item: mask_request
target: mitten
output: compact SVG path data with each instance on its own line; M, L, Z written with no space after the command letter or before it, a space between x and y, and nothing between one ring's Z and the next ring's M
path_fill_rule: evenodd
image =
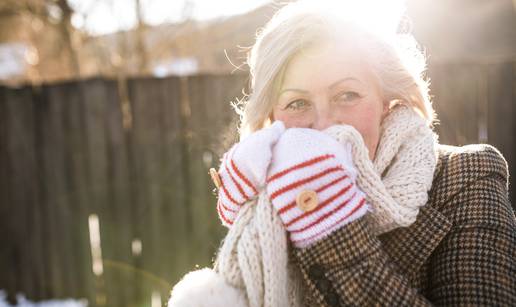
M233 224L240 208L244 203L257 195L259 190L264 186L266 177L267 169L270 163L272 155L272 148L285 130L284 124L280 121L276 121L270 126L253 133L235 145L227 152L223 156L218 172L210 171L214 181L218 187L218 193L217 210L219 217L224 225L228 227Z
M288 233L293 246L300 248L308 246L314 243L354 220L358 219L366 213L369 207L366 201L364 193L357 187L356 182L357 173L352 160L351 145L344 146L325 133L316 130L303 128L295 128L285 131L274 147L272 161L268 173L266 190L273 206L277 211Z

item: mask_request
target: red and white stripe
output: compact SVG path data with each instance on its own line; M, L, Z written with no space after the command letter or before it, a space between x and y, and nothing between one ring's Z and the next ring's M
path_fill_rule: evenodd
M219 188L218 195L217 211L223 224L228 226L232 224L237 215L239 210L244 203L253 198L258 194L258 190L264 185L268 167L271 161L274 144L280 139L285 130L285 125L280 121L275 121L271 126L259 130L249 135L233 146L222 158L218 173L221 184Z
M335 209L335 212L320 218L307 225L299 231L290 232L290 239L296 247L305 247L323 238L345 225L350 223L366 214L368 210L368 206L365 198L361 197L355 199L340 209Z
M304 247L320 239L335 230L365 214L368 207L366 203L364 193L357 188L349 173L332 154L323 154L296 163L281 170L276 170L267 180L267 192L271 200L290 235L291 240L296 247ZM303 190L311 190L317 192L318 204L314 210L306 212L300 209L296 203L296 198Z
M365 198L362 198L358 205L354 207L347 214L337 215L334 217L340 217L330 220L326 220L322 223L316 227L310 228L310 232L304 232L310 234L306 236L297 235L292 233L290 235L290 239L295 246L301 248L306 247L320 240L329 235L336 230L352 222L365 215L369 209Z
M219 199L217 202L217 212L221 221L224 226L228 227L232 225L233 224L236 217L236 212L227 208Z
M238 144L236 144L223 156L219 171L219 175L221 182L218 194L217 210L220 218L224 225L229 226L233 223L240 208L244 203L256 195L257 195L257 190L250 178L243 174L250 174L249 170L243 168L237 164L233 158L233 155Z

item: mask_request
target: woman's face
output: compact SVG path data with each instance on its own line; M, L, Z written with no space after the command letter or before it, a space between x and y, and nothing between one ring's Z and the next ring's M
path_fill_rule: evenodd
M380 128L381 122L388 109L387 104L383 102L381 91L374 77L370 72L367 65L360 59L360 55L351 53L341 44L321 44L321 45L303 50L290 61L285 70L283 82L280 88L277 100L273 108L272 119L283 121L287 127L301 127L322 130L337 124L345 124L353 126L362 136L369 151L370 159L374 158L380 135Z

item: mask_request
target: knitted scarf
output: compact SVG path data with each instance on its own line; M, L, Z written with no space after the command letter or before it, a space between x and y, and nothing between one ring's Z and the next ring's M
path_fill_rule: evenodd
M248 202L241 209L235 221L223 241L212 270L207 269L190 273L173 290L169 306L248 306L252 307L293 306L302 306L304 292L301 273L289 258L287 235L281 222L265 192L261 192L258 198ZM430 189L437 160L436 144L437 137L427 124L425 120L409 107L400 105L393 108L382 123L381 137L374 161L369 160L368 151L360 134L351 126L332 126L325 131L343 144L351 143L354 163L358 171L357 184L367 196L367 200L373 206L373 212L367 215L373 230L379 235L395 228L408 226L414 222L421 207L427 202L427 193ZM195 285L195 291L187 285ZM224 301L220 303L220 297L224 297ZM204 288L199 290L199 284Z
M427 125L425 120L409 107L400 104L394 107L383 121L380 142L373 162L370 161L368 151L359 133L350 126L332 126L325 131L343 144L348 142L352 144L353 160L358 171L357 185L366 193L368 201L374 209L369 217L373 228L377 235L399 227L407 227L415 221L420 207L426 204L431 186L438 157L437 150L438 137Z

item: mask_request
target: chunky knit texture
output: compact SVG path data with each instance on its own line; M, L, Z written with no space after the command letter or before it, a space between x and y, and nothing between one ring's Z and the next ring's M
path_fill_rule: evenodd
M301 306L302 294L302 279L298 269L289 259L287 236L283 225L270 202L266 193L262 190L257 200L246 203L239 214L234 224L230 229L218 254L214 267L215 271L224 276L227 282L234 287L239 288L246 293L251 307L268 306Z
M419 210L426 202L437 160L436 147L437 138L422 118L411 109L404 106L396 106L383 122L381 139L374 162L370 161L367 150L359 133L351 126L334 126L324 131L343 144L351 144L354 163L358 171L357 182L375 212L369 216L377 234L382 233L394 228L408 225L414 222ZM299 269L289 261L289 252L286 232L283 223L274 209L265 191L259 191L259 197L245 203L239 212L233 225L229 230L218 253L214 266L214 272L222 276L229 287L243 292L247 298L248 306L300 306L304 289ZM199 291L189 291L183 288L181 293L172 293L172 297L181 295L197 302L197 306L209 306L210 294L214 287L206 287L206 295L199 295ZM228 302L227 306L234 306L237 302ZM182 306L180 302L173 306ZM217 295L225 296L224 292Z
M424 205L427 201L438 157L437 148L438 141L437 136L427 125L424 119L419 116L414 110L404 105L397 105L383 121L382 126L381 138L373 163L369 158L368 151L360 134L352 126L332 126L324 131L344 145L352 144L353 160L358 171L358 185L366 195L367 200L373 206L373 213L370 217L377 235L399 227L407 227L415 221L420 207Z

